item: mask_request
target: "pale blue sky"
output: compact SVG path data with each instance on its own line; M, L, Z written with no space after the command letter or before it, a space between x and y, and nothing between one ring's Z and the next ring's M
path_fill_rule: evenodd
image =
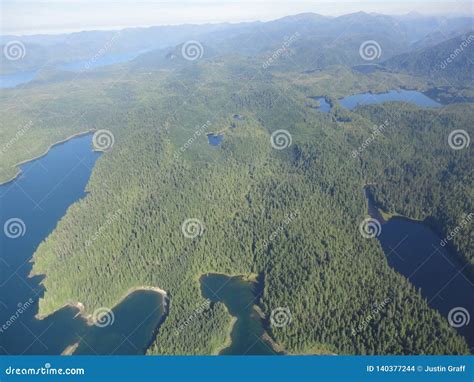
M402 14L414 11L425 14L443 14L472 16L473 8L472 1L466 0L437 1L427 0L400 0L396 1L378 0L346 0L342 1L324 0L239 0L180 0L176 1L148 0L127 1L107 0L1 0L1 34L59 33L95 29L117 29L126 27L194 23L238 22L260 20L264 21L302 12L312 12L327 15L340 15L360 11L390 14Z

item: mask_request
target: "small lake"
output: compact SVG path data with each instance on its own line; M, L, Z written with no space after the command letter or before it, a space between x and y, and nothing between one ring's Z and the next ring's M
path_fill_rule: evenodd
M369 206L369 214L382 224L381 233L378 238L386 255L389 265L408 279L415 287L420 289L422 295L431 307L439 311L446 319L451 309L461 307L470 312L471 319L468 325L457 328L458 332L465 337L472 352L474 348L474 285L470 280L466 271L466 266L440 245L441 239L432 229L422 222L415 221L400 217L395 217L385 222L377 211L372 198L368 196Z
M140 55L149 51L150 50L141 50L137 52L115 54L111 54L98 57L97 58L93 57L87 60L79 60L55 66L54 67L58 69L72 71L85 71L97 68L131 61ZM14 88L19 85L28 83L35 79L38 72L38 70L31 70L29 71L17 72L12 74L0 75L0 89Z
M47 155L21 166L22 173L13 181L0 186L0 327L6 324L8 328L0 330L0 354L60 354L69 346L83 339L77 350L82 354L107 354L111 353L128 354L142 354L150 340L163 315L161 295L148 291L141 291L133 293L113 309L115 319L113 325L102 328L87 325L86 321L78 314L78 308L66 307L39 321L35 317L38 311L38 301L45 291L40 283L43 276L28 277L32 267L30 261L34 252L38 246L53 230L70 205L86 196L85 189L95 163L101 154L92 151L92 137L90 134L72 139L62 144L54 146ZM4 223L11 218L19 218L24 224L24 235L16 238L9 238L4 233ZM12 322L11 316L17 316Z
M74 71L80 71L92 69L107 66L131 61L140 55L149 51L148 49L135 52L116 54L111 54L102 56L95 59L94 57L90 59L74 61L69 63L63 64L58 66L59 69Z
M319 107L314 107L314 109L327 113L329 112L331 108L330 104L326 101L325 97L310 97L310 98L315 100L319 103Z
M273 355L277 354L269 343L262 339L262 336L265 332L262 320L254 308L257 302L259 294L257 283L246 281L241 276L229 276L218 274L210 274L200 277L202 296L214 302L220 301L225 304L230 314L237 319L232 330L231 337L232 341L230 346L224 349L219 353L222 355Z
M439 107L443 105L430 98L423 93L412 90L405 90L392 90L386 93L363 93L352 95L339 99L338 102L344 107L350 110L352 110L358 106L383 103L388 102L401 101L414 104L420 107ZM327 113L331 110L331 107L324 97L309 97L321 103L319 107L312 107L315 109Z
M208 135L207 133L208 142L210 145L215 146L219 146L223 140L224 136L223 134L219 134L209 133Z
M377 104L386 102L401 101L414 104L421 107L438 107L442 105L424 94L420 92L412 90L392 90L386 93L380 93L376 94L372 93L362 93L353 95L340 99L339 98L339 103L344 107L351 110L358 106L363 105Z

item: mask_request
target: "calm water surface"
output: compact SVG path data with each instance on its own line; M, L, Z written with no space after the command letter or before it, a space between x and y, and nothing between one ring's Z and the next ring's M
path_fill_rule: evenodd
M448 318L449 312L460 307L467 310L471 316L469 324L457 328L458 332L465 337L470 347L474 351L474 285L469 278L466 270L466 266L439 244L442 239L430 228L422 222L415 221L404 218L396 217L384 222L374 205L373 200L369 198L369 214L382 223L381 233L378 238L387 257L389 265L407 278L415 287L420 289L422 295L431 307L439 311L444 317Z
M223 134L217 134L209 133L208 135L207 133L208 142L210 145L215 146L219 146L223 140L224 136Z
M402 101L414 104L421 107L439 107L441 104L428 97L424 94L420 92L412 90L405 90L392 90L386 93L381 93L377 94L367 93L356 94L340 99L339 103L344 107L351 110L360 105L367 105L393 101Z
M338 100L341 105L347 109L352 110L358 106L383 103L386 102L401 101L411 103L421 107L438 107L442 105L424 94L420 92L411 90L392 90L386 93L381 93L377 94L373 93L362 93L348 96ZM320 103L321 106L314 108L321 111L327 113L331 110L331 107L324 97L310 97Z
M140 50L142 51L127 53L115 54L111 54L85 60L80 60L56 66L59 69L73 71L83 71L115 64L127 62L133 60L141 54L145 53L149 50ZM28 83L35 79L38 72L38 70L29 70L31 71L18 72L5 75L0 75L0 89L14 88L19 85Z
M221 351L221 355L273 355L277 354L268 343L261 338L265 332L262 320L253 307L256 303L258 294L257 288L257 284L253 282L248 282L237 276L232 277L219 274L209 274L201 277L201 285L202 295L214 302L220 301L225 304L230 314L237 319L231 334L232 343L229 347Z
M0 354L60 354L66 347L84 339L78 349L80 353L96 354L123 353L131 354L142 353L149 341L162 316L161 296L156 293L141 291L132 294L112 310L116 319L113 324L103 328L88 326L82 317L77 315L78 309L70 307L64 308L42 320L35 319L38 309L38 300L45 293L40 283L42 276L28 277L32 267L30 261L34 252L38 246L53 230L70 205L86 196L85 188L99 154L92 151L91 134L73 139L52 148L46 156L21 166L22 172L17 179L0 187L0 273ZM23 235L14 238L6 236L4 227L7 221L13 218L21 220Z
M82 60L76 61L58 66L61 69L75 71L79 71L112 65L119 63L129 62L137 57L141 54L148 52L150 50L140 50L142 51L135 52L116 54L111 54L102 56L95 59Z
M14 88L18 85L27 83L31 81L35 78L37 74L37 70L28 71L18 72L11 74L4 75L0 75L0 89L5 89Z
M327 113L329 112L331 108L330 104L326 101L325 97L309 97L319 102L320 106L314 108L321 111Z

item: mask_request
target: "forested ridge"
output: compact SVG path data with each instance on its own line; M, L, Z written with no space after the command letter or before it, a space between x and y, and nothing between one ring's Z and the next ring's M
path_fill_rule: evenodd
M202 301L199 278L203 273L263 274L265 291L258 300L268 318L272 309L285 305L291 309L292 323L283 329L268 327L274 339L288 351L294 353L322 352L344 354L458 354L468 352L466 343L437 312L431 309L409 282L388 266L378 241L363 239L357 228L367 213L362 187L375 169L366 168L350 154L373 126L368 115L346 112L350 119L345 122L305 106L306 95L293 88L282 93L282 83L266 76L256 76L252 69L235 72L217 60L201 63L174 73L145 81L127 81L116 83L106 94L118 104L103 116L103 123L115 135L115 146L99 159L87 188L88 196L71 207L54 232L38 249L34 257L34 273L45 273L46 294L40 302L40 312L48 314L70 301L82 301L89 312L100 306L113 306L127 289L141 285L158 286L167 291L170 299L169 313L150 349L149 354L209 354L221 346L229 332L230 317L221 304L212 305L210 310L198 316L178 335L174 332ZM206 123L206 132L224 131L224 142L218 147L211 147L203 133L183 151L179 149ZM292 134L292 145L283 150L274 150L270 143L270 133L283 127ZM205 228L202 236L191 240L183 236L181 226L186 218L198 218ZM84 244L104 223L108 215L119 209L123 211L89 247ZM374 306L388 299L389 303L364 329L353 331L367 318ZM272 235L290 213L296 211L298 217ZM243 116L238 122L233 119L234 113ZM130 93L127 101L116 97ZM374 110L370 118L378 117Z
M473 78L472 71L472 61L474 57L474 51L471 44L474 39L474 30L471 30L456 37L419 51L402 54L387 60L384 64L388 69L424 76L435 82L445 85L449 84L468 85Z

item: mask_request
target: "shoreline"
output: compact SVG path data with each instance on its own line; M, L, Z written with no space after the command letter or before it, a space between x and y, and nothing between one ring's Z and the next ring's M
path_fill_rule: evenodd
M260 306L253 303L252 308L262 322L263 333L261 339L277 354L288 354L284 347L283 347L273 340L267 330L265 323L266 316ZM247 274L229 274L221 272L208 272L200 275L199 280L204 276L215 275L222 275L230 278L237 277L243 281L251 284L258 285L258 274L251 273ZM227 312L231 318L230 329L223 344L213 351L212 355L220 355L221 352L231 346L232 346L232 333L235 325L238 320L236 316L231 315L226 305L224 304Z
M163 314L161 319L153 333L153 337L154 339L159 328L168 315L168 293L159 287L145 286L135 287L129 289L122 299L109 310L112 310L123 302L133 293L141 291L151 291L160 294L162 297ZM59 311L64 308L71 307L79 310L73 318L81 317L89 327L95 324L92 314L85 315L85 307L83 303L79 302L72 302L66 304L59 309L47 315L40 315L38 312L35 316L35 319L43 320L45 318ZM61 356L72 356L80 345L80 341L69 345L62 351ZM145 354L149 346L145 349L144 354Z
M38 320L43 320L48 317L65 308L76 308L78 311L74 317L75 318L79 317L83 318L88 326L92 326L96 323L93 319L93 313L86 314L86 310L84 304L78 301L74 301L65 304L59 308L52 312L47 314L41 314L38 312L34 317ZM109 310L112 310L122 303L128 297L135 292L144 291L151 291L160 294L162 297L163 314L166 315L168 307L168 296L167 292L162 289L158 287L148 286L141 286L137 287L133 287L128 290L119 301L112 306Z
M264 342L269 345L274 352L278 354L275 355L286 355L288 354L284 347L275 342L266 331L265 331L263 335L261 337Z
M63 144L67 142L72 139L77 138L81 136L87 135L97 130L95 129L91 129L83 132L76 133L62 140L56 142L50 145L45 152L35 157L21 161L15 164L14 167L18 169L16 174L11 178L3 182L0 181L0 186L6 185L16 179L21 175L22 171L19 167L23 165L34 161L40 159L48 154L50 150L56 146Z
M80 342L76 342L66 347L60 355L63 356L69 356L73 355L75 351L76 351L79 346Z
M262 321L262 326L264 330L264 332L261 337L263 341L267 343L272 349L276 354L281 353L284 355L288 354L288 353L283 346L279 344L274 340L273 339L268 332L267 327L267 325L265 325L266 319L265 313L263 311L258 305L254 304L252 307L256 313L260 318Z
M252 273L244 274L246 273L240 273L232 274L221 272L214 272L210 271L212 272L200 273L198 276L197 281L201 282L200 281L200 279L205 276L216 275L225 276L231 278L237 277L242 279L244 281L253 283L257 283L258 281L258 274Z
M230 314L226 306L226 309L228 313L231 317L231 321L229 325L229 329L230 329L227 334L224 343L215 350L212 354L212 355L219 356L222 351L228 348L232 345L232 333L234 329L234 327L238 319Z
M426 228L432 231L433 234L441 240L447 236L448 234L443 231L442 227L437 224L434 215L429 215L422 218L416 218L390 211L385 211L382 206L378 205L373 198L367 191L366 188L368 184L363 187L366 201L366 209L369 216L380 219L382 224L385 224L391 220L404 220L410 222L421 224ZM444 248L453 261L456 261L460 267L466 267L464 273L467 278L474 281L474 265L472 265L464 254L460 253L453 243L448 243Z

